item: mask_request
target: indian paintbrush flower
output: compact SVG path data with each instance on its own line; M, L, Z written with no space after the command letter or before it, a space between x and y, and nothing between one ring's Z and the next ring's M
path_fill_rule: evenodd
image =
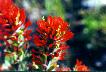
M0 34L3 34L1 35L0 36L0 40L2 40L7 43L5 44L7 45L11 44L10 41L12 40L16 40L17 41L20 34L24 34L24 30L31 24L28 20L26 23L26 17L24 9L21 9L15 5L12 1L13 0L0 0L0 25L1 29L0 30Z
M31 34L31 30L28 30L28 28L31 24L30 20L26 20L26 17L24 9L22 9L15 5L12 0L0 0L0 41L3 41L3 43L1 44L5 45L4 51L5 57L5 61L4 63L1 68L5 70L4 66L3 65L10 64L8 65L15 64L16 64L21 61L25 58L26 52L27 51L24 47L23 49L25 43L29 41L31 39L30 32ZM7 67L8 69L8 66Z
M77 59L74 69L74 71L90 71L90 68L89 70L88 66L85 65L81 62L83 61L80 61Z
M0 71L7 70L24 70L39 69L45 71L51 71L57 68L57 72L58 70L62 71L67 70L67 71L74 70L67 67L62 67L58 68L59 66L57 62L59 60L64 60L64 57L66 53L66 51L69 47L66 43L67 40L72 39L72 38L74 34L71 32L69 24L60 17L53 16L55 17L49 16L48 15L47 20L43 18L43 19L37 21L37 27L35 33L32 37L30 35L32 31L33 30L27 28L31 25L31 24L30 20L27 20L26 17L24 9L19 8L18 6L14 4L12 0L0 0L0 41L4 41L0 43L0 47L3 47L1 46L5 45L5 47L3 51L4 53L5 59L3 64L0 64ZM79 61L78 59L74 68L75 71L87 71L89 70L87 66L81 64L83 63ZM33 41L36 46L36 48L34 47L31 48L29 44L29 40L31 40L33 36ZM29 69L28 68L29 65Z
M46 64L49 64L51 60L54 60L52 59L56 58L56 61L61 60L63 60L64 59L65 51L68 47L65 43L65 42L73 37L73 33L71 31L69 26L67 22L66 22L60 17L53 17L49 16L48 15L47 20L43 19L42 20L38 20L37 23L38 26L36 30L36 34L34 36L34 42L37 47L39 47L39 50L42 51L43 55L45 55L47 58ZM33 59L34 59L33 53L32 55ZM33 51L34 53L34 50ZM36 62L35 63L36 65Z

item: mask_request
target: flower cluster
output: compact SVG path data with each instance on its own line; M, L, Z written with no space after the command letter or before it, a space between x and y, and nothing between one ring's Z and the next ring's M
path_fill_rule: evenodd
M73 37L73 33L70 31L69 26L67 22L63 21L61 17L54 17L48 16L47 21L45 20L40 20L37 22L38 28L36 29L37 33L40 33L35 35L35 40L34 41L37 46L49 46L47 47L51 48L55 45L57 45L63 42L65 42L71 38Z
M45 19L39 20L37 22L38 28L36 30L36 34L34 36L34 42L37 47L40 47L41 50L40 50L43 55L44 53L47 57L47 63L50 63L48 62L54 58L57 58L57 60L63 60L64 58L65 52L67 48L69 48L66 44L65 42L73 37L73 33L70 31L68 23L61 19L63 18L59 17L54 17L48 16L46 21ZM34 56L32 56L34 59L35 55L32 54ZM43 48L43 52L42 50Z
M0 0L0 28L1 26L0 32L1 36L0 34L0 40L2 40L7 44L5 45L9 45L13 42L11 41L17 41L20 35L26 36L27 35L23 33L26 33L23 31L27 31L25 29L29 26L27 25L31 25L30 24L29 20L27 23L26 21L26 17L24 9L21 9L16 6L12 1L13 0Z
M31 24L30 20L26 20L26 17L24 9L22 9L18 7L14 4L12 0L0 0L0 40L1 44L0 47L5 51L3 51L5 55L5 57L4 64L3 63L2 66L0 68L2 70L8 69L8 67L12 66L11 67L13 66L11 65L19 64L17 63L21 61L25 58L24 54L25 56L25 51L27 51L23 48L26 43L31 39L30 32L31 34L31 30L28 30L28 28ZM7 67L6 69L4 65L6 65ZM5 48L4 48L1 46L5 46Z
M43 18L42 20L38 20L37 23L38 28L37 26L34 36L30 36L32 30L28 28L31 24L30 20L26 19L25 11L14 4L12 0L0 0L0 49L1 47L3 51L0 53L0 57L3 55L1 55L3 52L4 56L4 60L3 63L0 63L0 71L9 70L21 71L32 70L38 70L49 71L56 70L63 71L62 69L69 71L71 70L70 68L66 67L59 68L59 66L57 62L60 60L64 60L64 58L67 48L69 48L69 46L65 42L73 37L73 33L71 31L68 23L64 21L61 17L55 17L49 16L48 15L47 20ZM77 62L74 69L76 71L85 71L89 69L79 61L77 61ZM34 47L30 46L29 42L32 38L35 45Z

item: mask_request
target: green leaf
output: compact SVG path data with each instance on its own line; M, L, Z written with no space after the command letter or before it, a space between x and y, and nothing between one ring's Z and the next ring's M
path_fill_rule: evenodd
M65 18L65 12L64 8L62 4L62 1L60 0L45 0L45 6L47 10L48 14L51 14L59 16L63 18Z
M44 63L46 62L47 58L47 57L44 53L41 57L41 62Z

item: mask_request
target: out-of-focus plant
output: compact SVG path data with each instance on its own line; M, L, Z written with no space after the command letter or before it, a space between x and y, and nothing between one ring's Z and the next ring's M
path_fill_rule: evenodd
M82 71L90 71L90 70L87 66L82 63L82 61L79 61L77 58L75 66L72 68L71 68L64 66L60 66L56 68L56 71L79 71L77 72Z
M76 63L74 68L72 69L75 71L90 71L88 67L81 62L83 61L76 60Z
M84 17L82 21L90 31L96 31L100 29L104 30L105 28L106 30L106 23L105 22L106 18L106 14L105 11L102 15L100 11L101 9L96 10L98 9L94 10L96 9L92 9L90 10L88 12L88 10L85 12Z
M62 0L45 0L45 6L47 10L48 14L60 16L65 19L65 12L64 8L62 4Z
M38 0L16 0L14 1L19 7L23 7L25 9L26 13L26 14L31 21L34 22L36 22L34 21L38 19L43 15L41 14L45 14L44 13L42 9L42 7L39 3Z
M101 47L105 47L105 45L106 39L105 41L106 35L106 13L102 11L104 10L101 8L99 9L92 9L85 11L84 17L82 21L85 25L86 26L84 30L84 34L86 34L89 38L89 42L91 39L92 44L96 45L97 47L99 45Z

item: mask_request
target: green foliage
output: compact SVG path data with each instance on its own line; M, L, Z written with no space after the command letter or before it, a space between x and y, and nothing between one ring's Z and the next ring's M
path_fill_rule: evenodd
M44 64L47 59L47 57L44 53L41 57L42 64L43 62Z
M51 14L55 15L60 16L63 18L65 18L65 14L64 16L65 11L61 1L63 0L45 0L45 6L50 16L50 14Z
M87 12L85 16L84 14L84 19L82 21L86 26L88 28L89 32L92 31L96 31L101 29L103 29L101 30L106 29L106 14L102 14L101 15L100 10L91 10Z

